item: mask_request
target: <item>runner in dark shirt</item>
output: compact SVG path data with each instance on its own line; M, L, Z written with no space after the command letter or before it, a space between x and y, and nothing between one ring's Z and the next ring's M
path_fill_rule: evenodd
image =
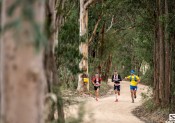
M114 92L116 96L116 99L115 102L118 102L118 98L117 97L120 96L120 81L122 81L121 77L117 72L116 70L112 76L112 82L114 82Z

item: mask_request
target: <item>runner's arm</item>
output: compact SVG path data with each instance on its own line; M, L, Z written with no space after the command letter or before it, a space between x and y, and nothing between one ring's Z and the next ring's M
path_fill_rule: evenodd
M114 82L113 78L115 77L112 75L112 82Z
M93 77L92 80L92 84L95 85L95 81L94 83L95 79Z
M130 78L130 76L126 77L125 76L125 80L129 80Z
M137 76L136 75L137 82L140 83L140 78Z
M122 79L120 75L118 75L118 81L122 81Z

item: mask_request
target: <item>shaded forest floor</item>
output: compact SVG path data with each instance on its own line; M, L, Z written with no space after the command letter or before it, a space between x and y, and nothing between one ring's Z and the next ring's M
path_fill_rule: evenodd
M165 123L165 121L167 121L169 116L168 109L164 109L158 108L153 107L153 102L150 100L147 101L140 106L136 107L132 112L133 114L142 120L143 120L147 123Z

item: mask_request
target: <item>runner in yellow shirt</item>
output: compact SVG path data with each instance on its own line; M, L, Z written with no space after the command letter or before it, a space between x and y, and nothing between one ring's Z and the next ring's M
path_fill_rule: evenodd
M136 72L133 70L131 70L131 75L130 75L127 77L125 77L126 80L130 80L130 89L131 93L132 103L134 103L134 98L136 98L137 85L140 81L140 79L137 75L133 74Z

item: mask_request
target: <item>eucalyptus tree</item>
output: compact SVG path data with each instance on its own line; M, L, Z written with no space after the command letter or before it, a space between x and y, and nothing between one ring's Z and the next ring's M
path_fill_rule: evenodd
M45 17L44 14L44 10L45 2L35 0L31 1L25 0L20 1L12 0L2 0L2 24L1 47L1 73L2 77L0 82L1 84L1 123L10 123L14 122L19 123L43 123L44 121L43 117L44 97L44 90L46 83L44 72L43 63L44 45L43 45L46 40L44 36L44 21Z
M89 6L93 3L97 1L98 0L80 0L80 20L79 18L80 26L79 24L80 28L80 33L79 31L80 38L80 42L79 49L80 53L82 56L82 58L79 64L79 68L82 72L78 74L78 85L77 90L80 91L82 90L83 86L83 81L82 77L83 73L87 74L88 76L88 17L89 19L88 14ZM89 81L87 84L87 90L89 90Z

